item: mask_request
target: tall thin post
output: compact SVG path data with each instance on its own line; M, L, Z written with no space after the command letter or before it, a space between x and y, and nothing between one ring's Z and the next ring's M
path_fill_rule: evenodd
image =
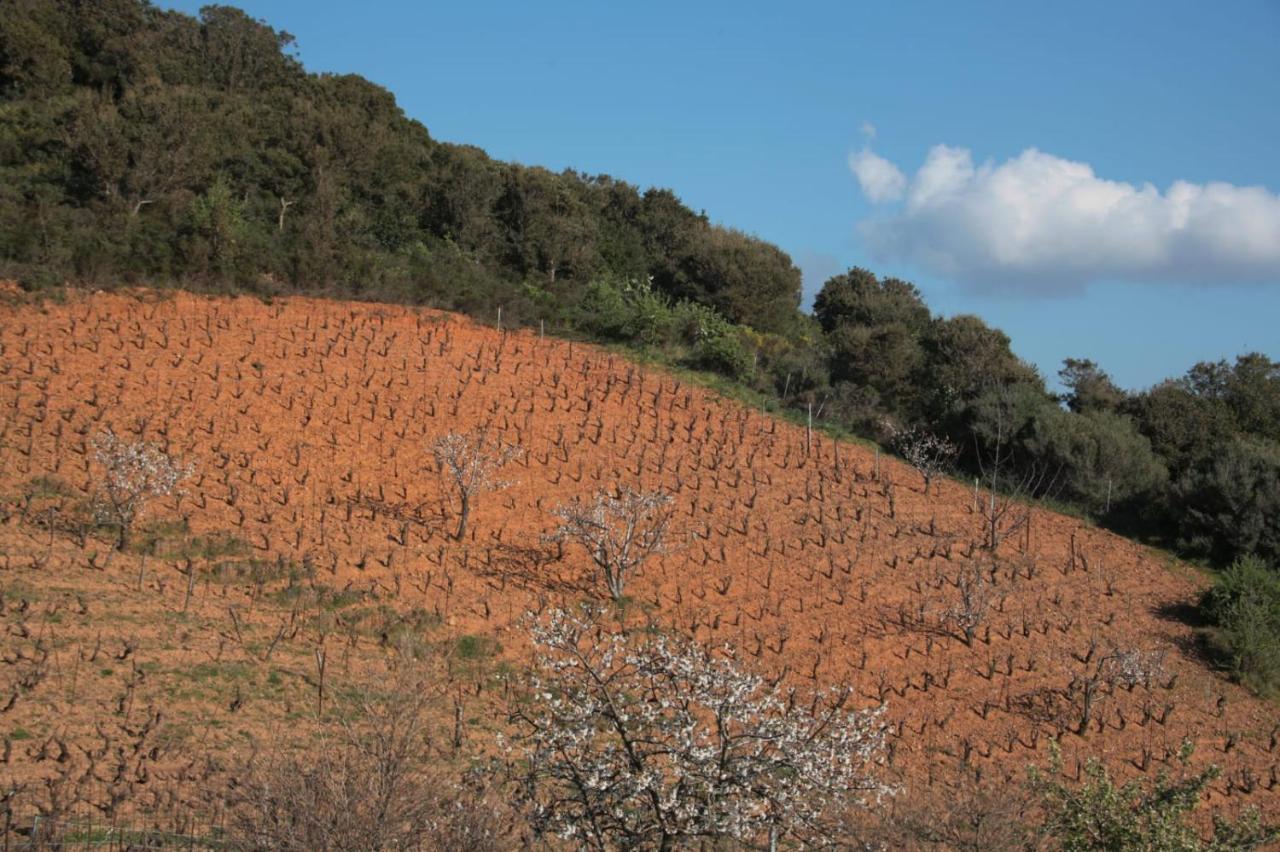
M812 430L813 416L813 407L812 400L810 400L807 407L808 415L806 431L806 456L810 455L811 451Z

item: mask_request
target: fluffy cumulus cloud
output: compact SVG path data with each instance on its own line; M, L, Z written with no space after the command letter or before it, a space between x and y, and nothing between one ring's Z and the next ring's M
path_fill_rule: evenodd
M867 198L876 204L900 199L907 185L906 177L893 163L877 155L868 148L850 155L849 164Z
M1141 186L1099 178L1089 165L1031 149L1003 163L976 165L969 150L936 145L915 175L908 179L894 164L866 148L850 156L850 167L868 200L884 208L859 226L863 237L876 260L906 262L930 272L979 287L1028 290L1077 287L1098 279L1173 281L1200 283L1280 282L1280 197L1264 188L1219 183L1195 184L1179 180L1163 191L1148 183Z

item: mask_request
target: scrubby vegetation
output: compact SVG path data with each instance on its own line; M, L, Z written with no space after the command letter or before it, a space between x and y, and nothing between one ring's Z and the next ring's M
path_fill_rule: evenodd
M1052 839L1050 847L1065 852L1091 852L1096 849L1117 852L1240 852L1266 847L1277 838L1275 830L1264 826L1255 812L1249 812L1237 821L1214 819L1212 836L1206 841L1189 821L1210 782L1221 774L1213 765L1198 773L1187 773L1185 763L1192 749L1187 744L1179 756L1182 764L1179 778L1163 771L1149 787L1135 782L1118 784L1101 763L1091 761L1084 769L1084 778L1079 784L1062 780L1062 767L1056 751L1046 774L1033 769L1030 786L1042 798L1045 809L1043 832Z
M1248 557L1238 560L1223 573L1218 584L1206 593L1202 607L1215 628L1211 633L1211 643L1222 655L1235 676L1260 692L1272 692L1280 688L1280 572L1270 569L1257 558Z

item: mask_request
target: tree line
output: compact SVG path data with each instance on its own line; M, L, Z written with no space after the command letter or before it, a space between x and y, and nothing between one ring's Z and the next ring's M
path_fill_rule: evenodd
M63 284L168 283L273 296L299 292L430 305L492 319L500 305L504 324L551 324L556 331L643 348L677 364L716 372L780 409L810 413L817 419L895 447L895 436L929 434L954 446L958 474L988 479L992 460L1000 460L1006 484L1058 502L1121 531L1224 566L1251 553L1274 566L1280 562L1280 364L1259 353L1196 367L1141 393L1124 392L1093 361L1068 359L1059 375L1067 393L1055 396L1037 371L1013 354L1008 336L973 316L935 317L911 283L854 268L825 282L810 315L800 310L800 273L786 253L759 238L717 225L666 189L643 189L614 178L499 162L475 147L441 142L402 112L389 92L357 76L308 73L297 58L292 37L231 7L207 6L195 17L156 8L144 0L14 0L0 7L0 272L35 290Z

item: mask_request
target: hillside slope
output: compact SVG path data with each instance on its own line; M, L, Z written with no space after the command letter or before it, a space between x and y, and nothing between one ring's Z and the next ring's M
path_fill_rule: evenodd
M35 803L56 794L43 780L81 772L86 788L109 790L126 775L161 799L162 779L198 777L197 755L230 755L266 738L303 730L315 699L317 649L328 649L333 671L356 682L380 676L380 650L398 630L415 630L452 649L460 668L496 650L505 666L522 664L525 613L603 593L582 551L545 544L556 505L618 485L669 491L676 500L680 545L649 564L627 589L635 609L708 642L731 645L738 659L803 683L848 684L868 706L887 701L893 769L907 790L955 783L961 766L979 767L993 784L1045 761L1051 737L1060 736L1068 771L1094 755L1124 778L1169 769L1185 740L1196 744L1192 765L1221 764L1210 798L1231 812L1250 804L1277 815L1277 712L1207 669L1179 612L1199 593L1196 578L1130 542L1038 508L991 556L983 550L985 496L958 482L937 481L926 495L919 474L894 460L796 428L590 346L482 327L453 315L407 308L308 300L211 299L182 293L74 296L64 304L11 302L0 309L0 484L8 518L0 530L5 665L0 667L5 774ZM72 507L101 482L92 442L106 431L160 443L194 468L180 495L155 502L148 514L152 556L112 553L108 539L77 539ZM502 473L509 487L481 495L463 542L448 538L452 517L429 448L445 433L475 429L524 450ZM501 721L484 680L463 674L454 695L474 739ZM117 750L121 774L92 769L91 753Z

